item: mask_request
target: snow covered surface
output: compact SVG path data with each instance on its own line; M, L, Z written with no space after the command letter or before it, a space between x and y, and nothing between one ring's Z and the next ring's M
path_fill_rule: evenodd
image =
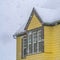
M26 31L24 29L27 23L27 22L23 24L17 31L14 35L14 36L22 33Z

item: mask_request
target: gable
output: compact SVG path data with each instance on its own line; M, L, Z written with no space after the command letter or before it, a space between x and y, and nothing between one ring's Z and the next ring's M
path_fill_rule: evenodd
M41 23L35 15L35 13L32 18L28 27L27 30L29 30L42 26L42 24Z
M29 30L40 27L41 25L42 27L42 20L41 19L34 8L33 8L32 12L26 25L25 30Z

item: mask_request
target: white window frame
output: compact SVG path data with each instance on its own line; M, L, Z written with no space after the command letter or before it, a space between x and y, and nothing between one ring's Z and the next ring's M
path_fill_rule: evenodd
M29 36L32 35L32 32L28 32L28 52L27 50L29 56L31 53L29 53L29 44L33 44L29 42ZM31 39L32 39L32 38L31 37Z
M42 38L43 37L39 37L40 32L41 34L42 35L41 31L42 32L40 29L37 31L37 41L38 39L37 43L37 53L41 52L39 50L39 42L41 42L45 40L43 39ZM39 38L41 38L41 39L40 41Z
M23 48L22 53L23 51L23 57L22 55L23 59L25 57L24 53L24 49L28 47L24 47L24 40L28 38L23 37L26 36L26 35L23 36L22 37L23 41L22 39L23 44Z

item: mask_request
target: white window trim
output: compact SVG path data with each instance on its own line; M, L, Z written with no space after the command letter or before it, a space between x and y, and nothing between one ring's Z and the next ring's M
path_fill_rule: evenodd
M32 34L32 38L33 44L32 43L33 46L32 47L33 51L32 49L32 54L35 54L37 52L34 52L34 44L38 42L36 41L34 41L34 35L36 32L35 30ZM37 40L37 37L36 38Z
M24 54L24 49L27 47L24 47L24 40L28 38L24 37L25 36L27 36L25 35L23 36L22 37L22 41L23 45L21 46L23 47L22 50L23 48L22 53L23 51L22 55L23 59L25 57Z
M23 38L23 58L24 56L24 49L27 47L24 47L24 40L27 38Z
M39 50L39 42L41 42L45 40L41 38L41 40L39 40L40 37L39 37L41 30L38 30L37 33L37 41L38 39L37 43L37 53L41 52ZM42 35L42 34L41 33L41 35Z
M27 50L28 54L29 55L30 55L29 50L29 44L33 44L29 42L29 37L32 33L33 32L29 32L28 35L28 52ZM31 37L31 39L32 39L32 38Z

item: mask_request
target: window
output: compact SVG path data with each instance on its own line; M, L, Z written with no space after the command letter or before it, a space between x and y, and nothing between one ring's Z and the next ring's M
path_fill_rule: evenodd
M35 29L28 32L27 34L28 35L24 37L23 40L23 57L27 57L25 56L28 55L38 53L44 52L44 37L43 33L44 35L43 30L42 28L38 28L40 29Z

